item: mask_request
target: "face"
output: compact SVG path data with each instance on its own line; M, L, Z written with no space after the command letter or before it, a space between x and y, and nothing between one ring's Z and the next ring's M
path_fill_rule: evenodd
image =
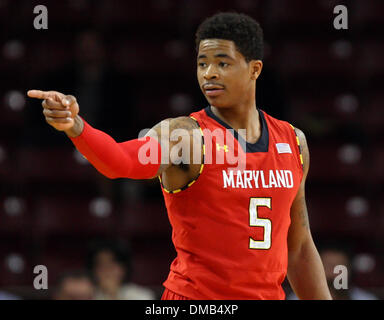
M229 108L255 99L255 82L261 71L263 63L259 60L251 60L248 64L244 57L237 49L233 41L218 39L207 39L200 42L197 60L197 76L200 88L210 104L218 108Z
M334 270L335 266L339 265L343 265L347 267L349 266L349 262L347 256L341 252L337 251L329 250L325 251L321 253L321 258L323 263L327 281L333 281L333 280L337 274L334 273Z
M122 282L125 275L124 269L122 265L116 260L113 253L109 251L105 250L98 253L96 259L95 270L94 270L96 278L101 286L111 284L118 285Z
M62 300L89 300L93 299L94 289L92 282L87 278L68 278L62 283L60 292L55 299Z

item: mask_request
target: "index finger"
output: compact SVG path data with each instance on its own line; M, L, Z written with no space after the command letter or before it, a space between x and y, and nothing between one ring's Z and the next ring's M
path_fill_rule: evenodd
M34 98L43 99L47 99L49 98L55 100L59 102L65 97L65 95L59 92L55 91L49 91L33 90L29 90L27 93L29 97Z
M51 97L49 93L45 91L37 90L29 90L27 93L28 96L32 98L45 99L47 99Z

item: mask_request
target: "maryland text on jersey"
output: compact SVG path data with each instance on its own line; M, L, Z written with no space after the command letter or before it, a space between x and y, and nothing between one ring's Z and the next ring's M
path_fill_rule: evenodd
M292 171L290 170L270 170L266 171L262 170L222 170L223 184L223 188L289 188L293 188L293 184L294 186Z

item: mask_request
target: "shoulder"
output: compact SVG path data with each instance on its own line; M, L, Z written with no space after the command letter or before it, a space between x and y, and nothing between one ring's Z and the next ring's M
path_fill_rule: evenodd
M309 169L310 158L309 151L309 150L306 137L303 131L300 129L293 126L292 125L293 130L294 130L299 141L300 151L301 154L303 159L303 163L305 175L306 175Z
M306 137L303 131L300 129L296 127L292 126L292 127L295 132L297 137L298 137L301 148L303 153L305 152L309 152L308 150L308 146Z
M169 119L170 128L173 129L184 129L189 130L198 128L198 125L196 121L190 117L186 116L180 116L182 117L173 118Z
M300 144L303 150L302 151L308 152L308 147L306 137L303 131L300 129L294 126L288 122L284 120L282 120L275 118L264 111L263 112L263 113L266 119L268 119L269 124L273 124L276 127L284 128L284 132L292 131L293 130L299 140L299 144Z
M164 130L169 130L170 132L177 129L182 129L190 131L190 130L198 128L198 125L196 121L189 117L185 116L181 116L181 117L172 118L168 118L163 120L154 126L154 127L151 129L156 131L163 130L164 133L165 131Z
M296 134L299 139L301 145L307 145L307 142L306 137L303 131L300 129L296 127L292 126Z

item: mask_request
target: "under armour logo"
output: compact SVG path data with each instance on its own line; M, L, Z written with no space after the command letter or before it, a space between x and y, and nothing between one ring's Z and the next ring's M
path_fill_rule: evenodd
M216 142L217 151L220 151L222 149L226 152L228 152L228 146L226 145L221 146L217 143Z

